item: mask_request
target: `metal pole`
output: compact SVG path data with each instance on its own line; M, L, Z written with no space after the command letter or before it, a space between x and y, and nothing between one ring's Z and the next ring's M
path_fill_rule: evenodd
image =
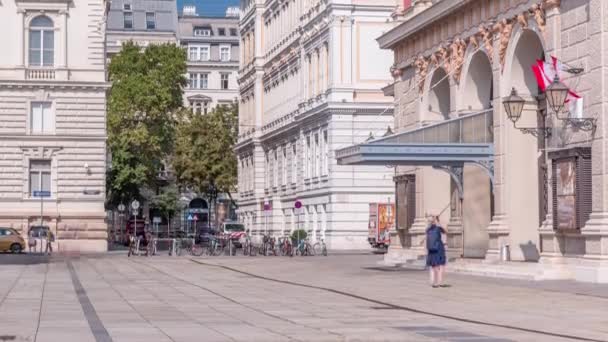
M42 192L39 193L40 197L40 226L43 226L43 199Z

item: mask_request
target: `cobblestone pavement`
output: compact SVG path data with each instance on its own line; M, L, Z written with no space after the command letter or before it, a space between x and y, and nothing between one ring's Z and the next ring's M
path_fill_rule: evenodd
M245 257L173 258L166 256L128 258L120 253L102 256L70 258L35 259L39 262L1 262L6 255L0 255L0 341L126 341L453 341L457 342L504 341L608 341L608 287L563 282L537 283L448 275L451 288L434 289L428 286L428 272L379 267L380 256L355 254L324 257Z

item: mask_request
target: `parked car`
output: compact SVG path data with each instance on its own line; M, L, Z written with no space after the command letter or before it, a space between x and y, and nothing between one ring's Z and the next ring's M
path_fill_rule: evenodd
M224 221L221 226L222 232L226 235L230 235L236 233L243 233L243 235L246 231L244 224L234 221ZM232 239L233 241L234 246L238 248L242 247L241 246L239 239ZM239 235L241 234L236 234Z
M217 235L217 230L212 227L211 227L207 225L200 227L196 235L195 240L197 244L207 244L213 236Z
M13 253L19 253L26 249L26 245L25 241L15 229L9 228L0 228L0 251L4 252L9 251Z

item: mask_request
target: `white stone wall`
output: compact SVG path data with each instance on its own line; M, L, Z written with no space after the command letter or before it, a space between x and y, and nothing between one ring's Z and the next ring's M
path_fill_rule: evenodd
M254 11L249 7L241 18L241 35L246 43L242 51L246 57L241 64L241 106L239 116L241 134L236 150L239 157L239 218L255 233L269 231L275 234L288 233L298 226L308 231L313 239L324 238L330 248L337 249L369 248L367 238L369 203L394 201L393 168L338 166L334 156L334 150L365 141L371 132L377 137L384 134L393 121L392 99L383 96L380 88L391 82L387 71L392 63L392 55L380 50L373 38L391 26L385 22L392 10L392 2L356 1L359 6L353 6L355 1L330 1L314 6L305 1L296 0L287 2L283 17L261 6ZM312 152L318 172L310 174L306 169L308 165L307 136L314 146L315 133L319 138L319 149ZM259 28L272 37L269 44L259 36ZM264 202L272 202L272 210L266 215L262 210ZM299 212L293 208L296 200L301 200L303 207ZM292 27L293 31L276 29L278 27ZM303 28L303 34L296 33L297 26ZM278 161L274 161L274 151L278 151ZM294 9L303 15L293 17ZM323 137L327 133L326 150ZM283 147L287 152L283 161Z
M0 55L0 171L0 225L14 227L26 236L29 225L40 223L40 199L32 197L29 190L29 160L49 160L51 164L51 197L42 201L44 221L57 237L56 247L61 250L105 251L107 247L104 204L106 160L106 92L104 56L104 26L105 0L89 0L75 3L51 2L3 2L0 6L0 24L4 31L16 33L0 36L0 42L8 49ZM54 23L54 65L42 68L28 65L29 22L38 15L47 15ZM54 130L42 135L31 132L31 104L40 101L50 103L54 117Z

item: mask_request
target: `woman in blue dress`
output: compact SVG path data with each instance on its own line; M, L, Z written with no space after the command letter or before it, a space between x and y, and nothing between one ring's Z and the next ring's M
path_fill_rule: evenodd
M427 267L430 267L430 280L433 288L442 287L447 287L447 285L443 284L443 274L446 262L446 254L444 245L442 239L442 234L447 234L447 230L440 225L439 218L437 215L431 215L430 224L426 231L427 258L426 263Z

